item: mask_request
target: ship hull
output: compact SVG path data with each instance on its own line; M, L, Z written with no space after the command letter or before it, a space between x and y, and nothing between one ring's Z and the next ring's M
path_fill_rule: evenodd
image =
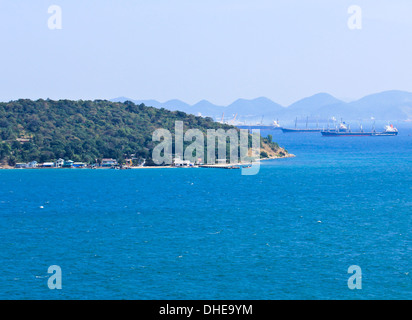
M310 133L321 132L321 129L298 129L286 128L282 128L283 133Z
M384 133L376 133L372 135L374 136L397 136L398 134L398 132L388 133L382 132Z
M345 132L321 131L321 134L324 136L334 137L347 136L363 137L366 136L395 136L399 133L397 132L381 132L383 133L375 132Z
M242 129L246 129L251 130L255 129L266 130L276 130L280 129L282 128L273 126L269 126L249 125L251 126L245 125L240 125L242 126L237 126L237 128Z

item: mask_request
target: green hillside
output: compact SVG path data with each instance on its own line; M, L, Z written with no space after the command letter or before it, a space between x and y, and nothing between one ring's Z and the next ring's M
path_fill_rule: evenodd
M86 101L56 100L19 100L0 104L0 162L13 165L17 162L37 161L42 162L49 161L61 158L92 163L97 159L108 158L114 158L120 161L134 154L136 158L142 158L150 160L153 148L157 143L152 141L152 132L159 128L164 128L174 132L175 121L183 121L186 128L199 129L204 132L208 129L228 129L232 126L220 124L209 118L198 117L178 111L173 112L163 109L148 107L143 104L137 105L131 102L117 103L104 100ZM266 140L265 145L265 155L270 149L274 152L272 156L277 152L284 154L284 150Z

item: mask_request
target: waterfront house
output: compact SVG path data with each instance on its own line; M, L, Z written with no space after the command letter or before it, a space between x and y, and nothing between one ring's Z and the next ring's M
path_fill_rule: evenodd
M64 160L60 158L61 159L58 159L55 163L56 168L60 168L63 167L64 163Z
M173 162L173 166L178 167L187 167L192 166L194 165L190 162L192 161L186 160L182 160L179 158L174 158Z
M53 168L54 166L54 162L46 162L42 164L41 167L44 168Z
M81 162L74 162L73 164L73 168L85 168L87 165L85 163Z
M27 164L25 163L16 163L15 167L16 169L20 169L27 168Z
M31 161L33 162L29 162L27 165L27 168L37 168L38 164L36 161Z
M116 160L111 158L109 159L102 159L101 166L102 167L108 167L117 166L118 164Z
M74 163L74 161L70 160L65 160L62 167L65 168L72 168Z

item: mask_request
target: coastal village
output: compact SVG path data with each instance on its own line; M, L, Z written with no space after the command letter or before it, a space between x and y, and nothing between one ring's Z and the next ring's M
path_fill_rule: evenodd
M88 164L83 162L76 162L69 160L59 159L55 161L40 163L33 161L26 163L16 163L14 167L10 166L4 167L0 166L0 169L115 169L119 170L145 168L211 168L234 169L246 168L251 166L250 162L246 164L236 163L237 164L227 163L227 159L217 159L217 164L204 164L200 158L194 163L188 160L183 160L179 158L174 158L171 165L157 166L145 166L147 160L143 159L144 160L136 165L135 159L126 159L123 163L119 163L116 159L109 158L105 158L92 164Z
M39 163L36 161L25 163L17 163L13 168L20 169L29 169L52 168L75 168L79 169L88 168L113 168L119 166L117 160L109 158L111 159L102 159L101 162L97 162L93 164L89 164L82 162L75 162L71 160L58 159L58 160L50 162Z
M14 167L9 168L22 169L64 169L124 169L141 168L145 167L146 162L144 159L138 164L135 159L126 159L124 162L120 163L115 159L111 158L104 158L99 161L96 158L96 162L91 164L83 162L75 162L71 160L59 159L55 161L40 163L36 161L25 163L16 163ZM179 159L175 159L172 166L184 166L188 167L195 165L189 161L183 161Z

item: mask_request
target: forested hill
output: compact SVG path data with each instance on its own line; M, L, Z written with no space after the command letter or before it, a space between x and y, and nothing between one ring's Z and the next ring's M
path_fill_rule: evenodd
M152 133L159 128L169 129L173 133L175 121L183 121L186 128L199 129L205 133L205 129L231 128L230 126L217 123L209 118L198 117L178 111L173 112L163 109L148 107L143 104L137 105L131 102L117 103L104 100L87 101L53 100L19 100L6 103L0 103L0 162L12 165L17 162L23 162L34 161L43 162L61 158L92 163L97 159L106 158L113 158L120 161L134 154L138 158L150 159L153 148L157 143L152 141ZM271 143L271 149L275 150L278 146Z

